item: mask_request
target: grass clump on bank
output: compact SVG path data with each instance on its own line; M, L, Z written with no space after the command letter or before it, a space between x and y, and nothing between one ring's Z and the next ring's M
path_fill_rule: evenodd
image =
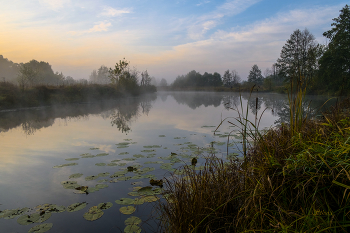
M262 135L254 136L254 132L245 134L254 137L255 141L248 148L244 163L234 159L227 163L221 160L207 158L204 170L198 172L189 167L184 167L184 176L174 176L165 182L167 193L165 197L168 202L160 203L161 219L165 232L294 232L350 232L350 226L350 100L346 100L324 113L321 119L306 119L297 127L292 127L286 123L277 129L271 129Z

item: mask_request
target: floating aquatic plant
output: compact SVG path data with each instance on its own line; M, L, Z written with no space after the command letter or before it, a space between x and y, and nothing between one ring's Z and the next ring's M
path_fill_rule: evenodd
M149 153L157 151L153 149L154 150L141 150L141 152Z
M99 204L98 203L97 208L98 208L102 210L106 210L112 207L114 205L110 202L104 202Z
M136 210L136 208L132 206L125 206L127 207L122 207L119 209L121 213L126 214L131 214L135 212Z
M90 208L83 216L86 220L91 221L97 220L97 219L101 218L104 213L103 211L96 206L94 206Z
M96 175L98 176L92 175L90 176L85 177L85 180L88 181L94 180L98 178L100 176Z
M63 188L68 189L74 189L80 186L81 185L77 184L77 181L62 181L61 183L63 186Z
M34 233L32 232L39 233L43 233L48 231L52 228L53 224L51 223L43 223L45 224L41 224L33 227L27 232L30 233Z
M67 166L74 166L79 164L77 163L67 163L69 164L64 164L55 166L52 168L61 168Z
M68 161L75 161L80 159L78 158L68 158L64 160Z
M143 221L139 218L134 216L129 217L128 219L126 219L124 223L126 224L124 225L138 225Z
M124 233L141 233L141 228L139 226L135 225L127 225L124 229Z
M134 199L128 198L119 198L121 199L114 201L118 204L125 205L130 205L134 203Z
M167 137L164 135L159 135L159 137Z
M73 212L81 210L86 207L87 203L86 202L83 202L79 203L75 203L70 205L66 208L68 212Z
M105 172L103 173L99 173L98 176L101 177L106 177L110 176L110 173L109 172Z
M95 156L97 157L106 156L110 154L107 153L100 153Z
M40 214L38 213L33 213L35 214L27 215L23 215L18 218L17 221L20 225L27 225L31 224L35 222L40 219Z
M71 175L70 174L69 179L79 178L84 174L80 173L75 173Z
M97 184L94 186L98 189L101 189L106 188L109 186L106 184Z

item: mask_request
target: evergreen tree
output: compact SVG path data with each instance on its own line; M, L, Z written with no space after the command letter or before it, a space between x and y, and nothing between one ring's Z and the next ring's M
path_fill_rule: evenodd
M350 10L348 5L340 10L340 14L338 18L334 18L332 24L333 28L323 33L323 36L327 37L330 41L327 50L319 61L320 65L320 78L318 81L319 86L326 84L328 88L334 91L340 91L340 94L344 94L344 90L349 89L350 87Z
M264 78L261 73L261 71L255 63L250 71L248 78L248 82L253 83L257 85L262 85L264 80Z

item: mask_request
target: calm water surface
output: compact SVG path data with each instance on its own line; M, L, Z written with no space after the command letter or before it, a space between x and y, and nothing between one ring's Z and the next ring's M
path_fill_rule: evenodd
M238 144L230 144L228 153L239 153L240 139L235 128L226 121L214 136L213 131L225 117L236 117L237 113L230 109L241 103L238 93L218 93L202 92L198 93L182 92L161 92L157 94L100 103L88 103L40 108L22 111L0 112L0 212L0 232L27 232L39 223L20 225L17 221L20 215L3 218L5 210L29 208L28 212L23 212L21 215L34 213L37 206L44 204L54 204L66 207L74 203L86 202L87 206L80 211L54 213L43 223L53 223L50 232L123 232L125 226L124 221L131 216L137 216L143 220L140 226L144 232L157 232L157 222L151 216L156 216L154 209L155 202L135 206L137 211L130 215L124 215L118 210L124 205L116 204L116 200L126 197L133 198L137 197L128 195L135 186L142 187L149 186L150 178L160 179L169 176L174 169L189 162L194 155L199 157L198 167L204 164L203 156L208 155L210 146L214 144L216 156L226 159L227 151L227 134L231 132L236 137L230 137L230 142L234 141ZM265 110L259 128L268 128L288 119L287 96L277 94L258 94L258 117ZM83 216L89 208L103 202L111 202L114 206L104 211L104 215L96 221L87 221ZM109 186L87 194L75 194L73 189L65 189L61 183L65 181L75 181L80 185L91 188L102 183ZM110 176L119 171L125 171L127 166L141 165L140 170L149 167L155 169L137 177L137 173L129 172L124 175L132 179L122 181ZM244 109L248 104L249 112L249 119L254 122L256 109L256 95L248 102L249 94L242 95ZM322 97L310 97L313 109L319 107L327 99ZM85 180L89 176L94 176L106 172L110 173L93 180ZM75 173L84 174L79 178L68 178ZM53 167L76 162L74 166ZM126 148L117 143L129 143ZM155 161L160 161L160 164L150 163ZM158 147L148 148L151 144ZM177 154L170 158L172 152ZM68 161L74 157L78 160ZM136 159L129 162L128 158ZM234 122L233 118L228 121Z

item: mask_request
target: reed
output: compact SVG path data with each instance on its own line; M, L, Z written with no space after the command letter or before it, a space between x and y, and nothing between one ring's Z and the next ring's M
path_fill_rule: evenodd
M206 158L205 169L199 172L194 170L189 166L184 168L184 175L180 176L174 175L164 183L167 191L164 195L166 202L159 202L163 231L171 233L194 232L350 232L350 100L346 100L323 113L323 118L318 120L308 118L302 114L302 99L304 92L300 91L290 102L294 108L291 112L291 122L275 129L271 129L263 134L258 131L259 120L256 114L255 122L249 121L247 113L241 101L240 112L233 123L230 119L222 119L230 122L240 128L246 147L243 146L244 161L232 160L228 162L215 158L215 154Z

